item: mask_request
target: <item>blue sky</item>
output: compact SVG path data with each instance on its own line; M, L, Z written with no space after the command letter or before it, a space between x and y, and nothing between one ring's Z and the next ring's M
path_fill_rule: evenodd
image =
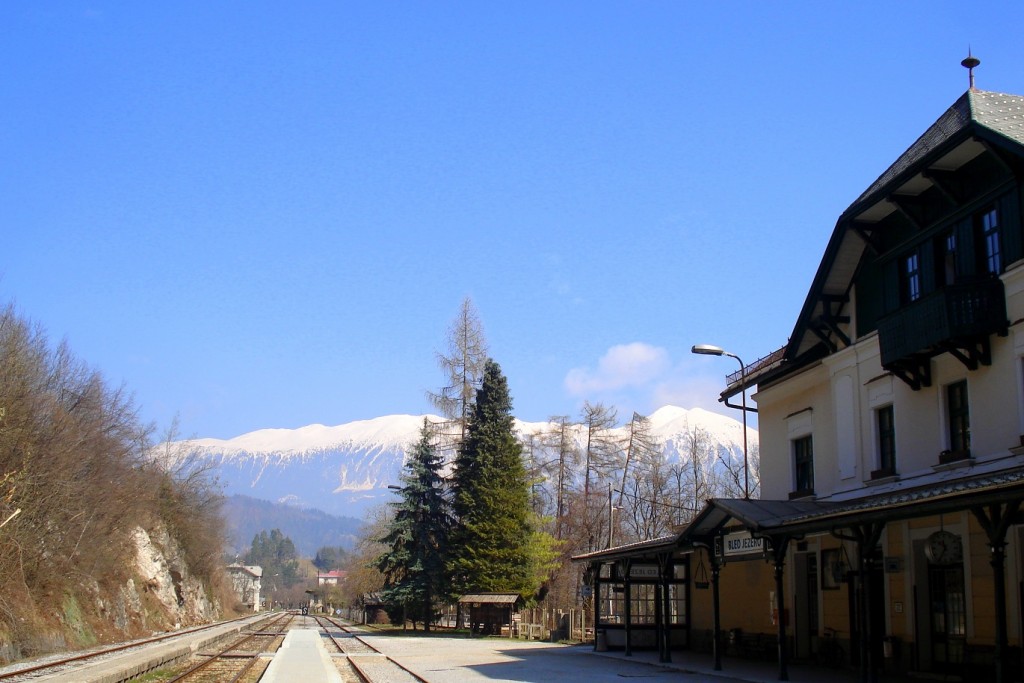
M0 14L0 295L109 378L134 392L143 418L164 426L178 413L184 434L226 438L259 428L341 423L385 414L428 412L424 392L443 383L434 359L464 296L473 298L494 356L508 376L518 416L528 420L578 413L583 400L613 403L623 417L667 404L712 408L732 360L690 355L692 343L718 344L750 361L785 344L837 216L968 87L961 61L970 45L978 58L977 87L1024 95L1024 3L951 2L293 3L133 2L4 2Z

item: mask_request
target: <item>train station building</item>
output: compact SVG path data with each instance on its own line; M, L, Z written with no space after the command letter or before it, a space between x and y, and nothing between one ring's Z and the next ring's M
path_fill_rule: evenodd
M880 673L959 674L966 680L1021 680L1024 634L1024 356L1024 225L1020 214L1024 184L1024 97L974 89L972 85L839 216L787 345L728 377L720 399L729 403L746 390L753 390L760 434L760 499L713 499L676 535L578 556L593 591L598 648L656 648L664 662L685 648L715 653L716 667L727 671L730 657L767 658L778 663L778 679L787 681L792 661L815 661L861 670L861 680L875 680Z

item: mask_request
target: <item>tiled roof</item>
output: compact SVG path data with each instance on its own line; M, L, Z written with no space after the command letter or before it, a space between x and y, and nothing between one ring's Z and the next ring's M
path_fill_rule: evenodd
M812 511L804 515L793 515L785 521L791 523L809 520L824 514L835 516L872 510L884 510L889 511L923 501L936 501L945 497L961 497L974 493L994 492L1011 487L1017 487L1024 484L1024 469L1018 469L998 471L977 476L954 479L916 488L895 491L840 503L834 503L831 509L823 511Z
M766 500L714 499L683 534L681 540L716 534L731 520L735 520L756 533L791 530L798 526L805 530L809 527L828 528L853 523L860 519L884 517L893 520L964 508L976 504L984 496L1012 499L1024 498L1024 468L1018 465L999 470L997 462L990 468L983 466L971 474L972 468L967 468L962 475L930 481L921 485L905 488L897 488L881 493L843 501L827 500L788 501Z
M855 201L854 206L876 193L969 125L972 121L1016 142L1024 144L1024 97L987 91L971 90L963 95L934 123Z

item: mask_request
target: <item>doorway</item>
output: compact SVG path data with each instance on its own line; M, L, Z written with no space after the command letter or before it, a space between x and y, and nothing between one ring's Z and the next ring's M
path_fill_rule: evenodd
M951 665L960 665L963 661L967 619L964 568L962 562L950 564L935 564L928 561L924 554L924 541L914 541L915 570L914 574L915 628L917 645L916 665L919 670L931 672L948 672Z
M928 581L930 620L930 633L933 670L945 670L948 664L958 664L962 662L966 629L966 602L963 563L952 565L928 565Z
M866 581L868 592L867 618L870 622L870 631L871 639L868 644L871 651L871 659L876 667L881 667L883 661L883 638L886 634L886 610L883 554L880 546L876 546L870 553L870 568L866 570ZM864 616L860 610L860 597L863 583L858 580L857 570L848 572L847 579L851 635L850 644L851 653L850 660L852 665L859 666L861 658L861 640L868 635L868 630L862 622Z

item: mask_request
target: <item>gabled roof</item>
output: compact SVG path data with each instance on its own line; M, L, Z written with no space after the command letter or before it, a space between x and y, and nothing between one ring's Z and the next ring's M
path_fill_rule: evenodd
M814 323L822 318L828 299L842 300L849 296L855 274L867 244L866 238L851 225L857 220L863 225L877 222L897 208L888 200L892 195L917 195L932 185L922 171L949 171L958 168L985 151L986 146L997 147L1024 158L1024 97L971 89L963 95L843 212L838 220L786 348L785 361L790 364L819 345L820 339L811 331Z
M979 90L970 90L965 93L902 154L853 204L847 212L884 189L927 157L974 124L1018 144L1024 144L1024 97L1020 96Z
M261 578L263 571L261 566L247 566L236 563L233 563L227 566L227 571L235 573L246 573L256 578Z
M347 578L347 572L343 570L331 570L327 572L319 572L317 576L320 578Z
M806 500L789 501L779 500L737 499L714 499L709 501L702 511L685 530L679 540L684 543L706 543L712 537L717 535L732 521L755 534L776 529L793 519L830 513L840 504Z

